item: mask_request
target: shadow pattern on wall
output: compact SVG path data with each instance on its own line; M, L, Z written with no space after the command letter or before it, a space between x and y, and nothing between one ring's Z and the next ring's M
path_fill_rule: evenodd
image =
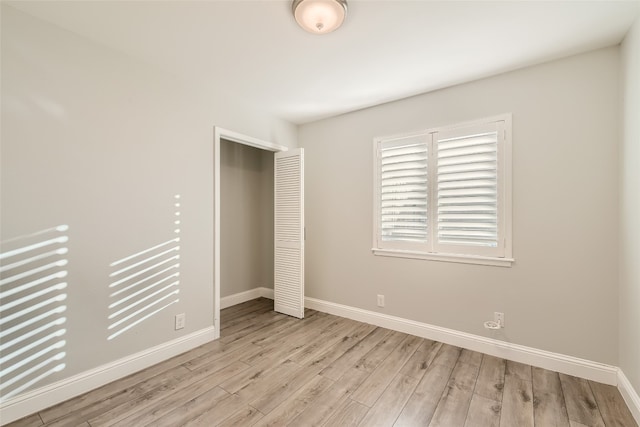
M157 244L111 263L110 284L110 299L108 319L108 340L112 340L179 301L180 236L167 241ZM175 216L174 221L174 234L179 236L180 230L180 195L174 195Z
M28 389L53 374L65 368L65 335L68 264L68 225L56 227L0 242L0 393L2 402Z

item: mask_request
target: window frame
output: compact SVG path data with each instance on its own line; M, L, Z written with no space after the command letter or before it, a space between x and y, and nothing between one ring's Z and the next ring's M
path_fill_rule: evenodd
M373 244L372 251L374 255L429 260L508 267L515 261L512 256L512 117L511 112L490 117L417 131L373 138ZM433 184L437 182L437 161L431 161L432 156L437 156L437 135L444 133L450 134L460 132L464 134L465 128L498 125L497 174L498 244L504 246L495 250L489 247L485 250L469 249L470 253L454 252L455 246L437 242L437 210L433 211L432 207L436 206L437 192L432 190ZM380 231L381 191L380 160L379 153L381 144L411 138L427 138L429 166L427 168L428 177L427 225L429 241L422 245L409 242L383 242ZM496 252L503 253L496 256ZM489 255L482 254L488 251Z

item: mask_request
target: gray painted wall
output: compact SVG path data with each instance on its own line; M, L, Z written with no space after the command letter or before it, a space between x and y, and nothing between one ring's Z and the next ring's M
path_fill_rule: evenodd
M39 386L77 374L213 325L213 129L214 125L291 147L296 145L296 126L203 90L196 82L184 82L160 70L27 15L2 4L2 104L1 213L0 240L6 240L64 224L68 225L67 284L64 369L34 385ZM111 263L175 237L175 195L180 194L180 267L179 302L159 312L112 340L107 340L113 279ZM186 329L174 332L174 314L186 313Z
M273 233L274 209L273 187L274 179L274 169L273 165L274 153L221 139L221 298L258 287L273 288L273 277L274 237Z
M623 42L621 50L621 89L623 112L620 158L620 196L621 200L620 233L620 350L620 367L635 388L636 392L640 392L640 167L640 21L639 17Z
M638 57L640 32L637 23L622 45L621 68L618 48L609 48L438 91L299 127L301 146L306 147L307 295L481 335L487 334L481 325L496 311L505 311L507 328L496 338L621 366L636 389L640 391L640 317L640 232L637 219L640 214ZM213 212L212 127L216 125L293 148L296 144L297 127L229 99L224 99L119 53L2 5L2 93L0 241L63 224L69 224L65 368L38 386L73 375L212 325L213 311ZM505 112L514 113L514 267L504 268L375 257L370 253L372 234L372 137L470 120ZM181 194L180 302L113 340L107 341L110 263L174 236L174 194ZM188 327L173 332L173 315L185 311ZM375 294L386 294L387 308L375 308ZM623 133L618 132L620 114L625 116ZM624 101L619 103L619 75Z
M494 337L510 342L615 365L618 361L618 300L616 291L618 270L618 201L619 51L617 46L528 68L305 125L299 126L299 145L306 150L306 292L307 296L467 332ZM508 112L513 113L513 241L515 264L508 268L372 256L372 138L461 122ZM483 328L483 321L491 319L495 310L505 312L506 328L494 336ZM376 294L386 294L386 308L376 308Z

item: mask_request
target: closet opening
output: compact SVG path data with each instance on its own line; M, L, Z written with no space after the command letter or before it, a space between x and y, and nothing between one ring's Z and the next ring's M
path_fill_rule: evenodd
M214 157L213 161L214 201L214 282L213 286L214 308L214 339L220 339L221 324L220 307L226 307L257 298L263 294L273 295L274 277L274 193L275 189L274 166L275 153L288 151L287 147L264 141L218 127L214 127Z
M220 292L221 309L229 308L220 319L221 336L229 335L247 326L255 317L273 310L273 301L258 300L242 305L238 304L273 291L274 281L274 152L230 141L221 137L220 144Z

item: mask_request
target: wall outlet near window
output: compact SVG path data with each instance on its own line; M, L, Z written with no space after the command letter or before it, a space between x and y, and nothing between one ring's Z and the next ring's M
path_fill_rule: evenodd
M180 313L182 314L177 314L175 317L175 330L183 329L185 327L186 315L185 313Z
M377 306L380 307L384 307L385 305L385 296L383 295L377 295Z
M504 328L504 313L500 312L494 312L494 321L502 328Z

